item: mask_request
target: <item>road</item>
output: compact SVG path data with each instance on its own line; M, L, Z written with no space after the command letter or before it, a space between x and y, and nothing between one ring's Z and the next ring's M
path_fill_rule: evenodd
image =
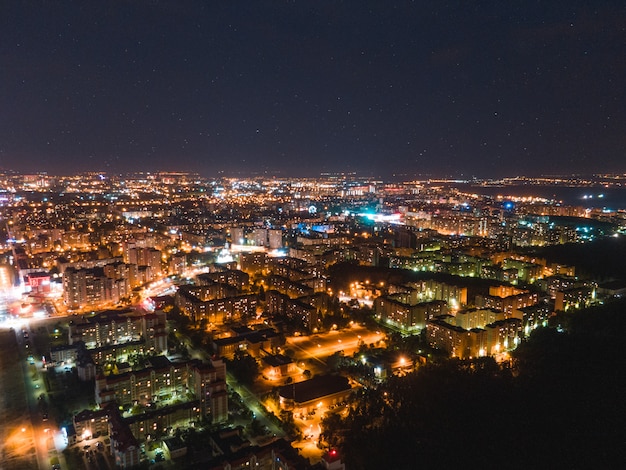
M63 466L64 456L55 449L54 439L56 428L48 419L44 421L38 397L43 392L38 370L41 365L31 365L26 358L30 353L30 347L26 349L27 340L20 329L18 331L2 331L2 357L0 361L0 373L2 377L0 381L0 418L3 424L0 434L2 441L0 448L0 461L3 469L20 468L38 468L42 470L51 468L51 458L56 457Z
M26 394L37 453L37 458L40 470L51 468L50 459L55 456L63 463L64 456L58 451L55 445L55 438L60 432L49 413L47 396L41 370L43 366L41 358L34 354L31 340L38 333L26 326L29 336L29 340L21 339L22 356L20 360L25 384ZM26 358L32 355L32 361ZM29 347L25 348L28 343Z
M294 349L296 353L297 360L307 360L316 362L325 368L326 364L326 358L331 355L339 351L343 351L346 356L354 354L359 348L361 344L372 344L377 345L379 341L384 340L385 334L380 331L373 332L358 324L347 329L309 336L292 337L288 338L286 347Z
M256 418L262 425L267 426L271 433L278 437L284 437L285 435L284 431L268 418L265 413L265 407L261 404L257 395L252 392L249 388L239 383L232 375L227 373L227 381L229 386L240 395L241 398L249 410L253 412Z
M0 427L0 468L5 469L37 468L38 464L35 453L33 428L30 422L31 416L25 396L25 386L15 333L9 330L0 332L0 419L2 423Z

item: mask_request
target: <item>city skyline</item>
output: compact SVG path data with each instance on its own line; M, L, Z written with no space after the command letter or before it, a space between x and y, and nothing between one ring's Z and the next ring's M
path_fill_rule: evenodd
M469 7L459 2L318 2L211 4L188 2L183 8L173 1L32 3L4 2L0 22L0 169L61 174L80 172L189 171L209 176L222 174L312 176L325 172L348 172L385 177L423 175L459 177L624 172L626 109L622 84L626 76L623 40L626 8L621 2L556 2L515 6L480 1Z

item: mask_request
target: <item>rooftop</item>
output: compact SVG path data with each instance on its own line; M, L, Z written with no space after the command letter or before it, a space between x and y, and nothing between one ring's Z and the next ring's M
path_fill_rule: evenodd
M279 396L286 399L292 399L297 403L303 403L330 395L336 393L352 389L346 377L334 375L319 375L308 380L284 386L279 389Z

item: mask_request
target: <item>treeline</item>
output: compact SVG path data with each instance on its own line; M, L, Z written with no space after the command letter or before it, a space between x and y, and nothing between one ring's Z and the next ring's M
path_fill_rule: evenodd
M502 367L489 357L467 361L451 360L439 365L425 366L405 378L392 378L382 387L363 391L347 418L342 420L335 415L325 420L325 434L330 444L339 449L350 470L390 468L396 469L469 467L526 469L531 468L626 468L626 380L626 361L622 350L623 336L626 329L626 302L622 301L601 307L579 312L562 319L558 327L538 330L517 349L509 365Z
M601 238L589 243L573 243L561 245L553 245L531 250L538 256L546 258L550 262L554 262L576 266L576 275L583 277L601 281L617 278L626 280L626 236Z

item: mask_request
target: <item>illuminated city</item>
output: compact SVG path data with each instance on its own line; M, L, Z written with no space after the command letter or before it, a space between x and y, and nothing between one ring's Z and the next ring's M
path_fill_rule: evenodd
M174 461L187 451L184 438L192 429L212 440L227 433L246 443L247 463L280 458L296 469L305 462L339 462L340 435L331 434L332 422L357 412L360 395L369 388L384 390L390 380L400 380L448 357L467 362L492 358L501 367L513 365L511 353L537 329L562 321L562 315L621 297L626 290L624 282L580 275L576 265L552 259L550 247L621 241L626 232L626 210L592 205L589 197L621 189L626 176L596 176L590 181L509 180L476 182L429 180L391 183L352 175L329 175L316 179L207 179L188 173L142 173L123 176L93 173L65 177L4 173L2 177L2 334L16 337L23 376L29 417L8 428L6 447L18 457L21 447L33 441L40 469L45 463L130 468L143 462ZM578 206L539 197L515 195L517 189L539 185L579 189ZM192 454L197 462L211 462L216 450ZM497 195L480 194L497 186Z
M54 2L4 0L0 12L0 470L410 470L426 468L585 469L626 468L625 422L626 246L626 6L620 1L497 2L304 0L219 2L162 0Z

